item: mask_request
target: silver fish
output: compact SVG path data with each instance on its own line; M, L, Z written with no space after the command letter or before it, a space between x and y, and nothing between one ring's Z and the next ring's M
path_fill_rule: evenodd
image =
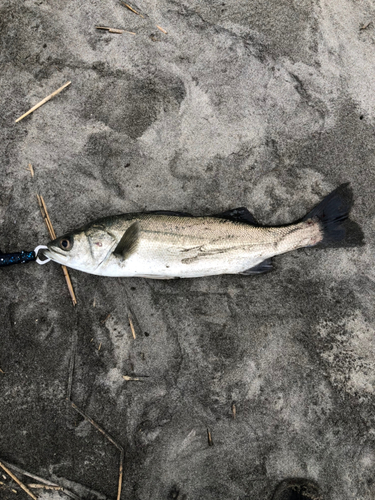
M323 243L340 240L346 235L342 223L348 216L350 204L337 188L300 221L291 225L276 227L260 227L246 208L239 208L210 217L198 217L187 214L166 211L117 215L103 218L56 239L48 244L48 250L44 251L45 256L56 262L78 270L97 275L120 277L141 277L158 279L189 278L225 274L259 274L272 270L271 257L303 247L310 247Z

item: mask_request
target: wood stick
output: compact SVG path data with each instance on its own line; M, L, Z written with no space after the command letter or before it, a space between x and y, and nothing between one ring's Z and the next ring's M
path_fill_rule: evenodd
M65 88L71 84L71 80L45 98L37 104L16 120L15 119L15 123L17 123L40 107L48 101L58 94Z
M134 35L136 35L136 32L132 32L127 30L122 30L122 32ZM112 31L111 30L111 29L110 28L109 32L114 32Z
M39 194L35 195L37 196L38 204L43 218L47 227L48 232L51 238L52 239L56 239L51 235L54 233L53 228L50 227L49 222L44 211L43 206L40 195Z
M40 477L22 469L14 465L7 462L2 462L8 467L23 475L31 478L40 482L41 483L45 484L46 486L50 486L56 488L60 488L63 493L74 500L80 500L80 498L76 495L67 489L58 485L57 484ZM31 487L31 484L27 486Z
M57 486L56 483L51 482L33 474L26 471L14 465L4 461L2 462L9 468L10 468L23 475L31 478L47 485L53 486Z
M20 480L3 464L0 460L0 467L17 483L33 500L37 500L37 498Z
M118 485L118 487L117 500L120 500L121 496L122 485L123 475L123 466L124 456L124 452L123 447L120 452L119 474Z
M213 446L213 443L211 431L207 428L207 432L208 444L209 446Z
M105 30L111 33L120 34L121 34L125 31L124 30L118 29L107 27L98 27L97 25L96 29Z
M73 385L73 379L75 366L75 362L77 346L78 339L77 330L77 325L74 329L72 340L72 344L71 355L69 365L68 387L67 390L67 400L71 400L72 389Z
M134 377L125 375L123 375L123 379L127 381L142 381L142 379L138 377Z
M51 222L48 212L47 208L42 195L37 195L38 203L44 220L46 224L49 234L52 240L56 239L56 235ZM74 307L77 303L77 300L75 294L67 268L65 265L61 265L66 281L73 305Z
M56 234L53 228L47 209L44 199L42 195L39 196L41 204L42 205L45 216L45 218L48 224L47 228L48 227L51 239L56 239Z
M73 408L83 417L87 420L100 432L118 449L121 451L122 450L123 450L122 446L118 445L114 439L102 428L90 417L87 415L81 410L78 407L73 401L70 401Z
M30 162L28 165L28 169L30 172L32 177L34 177L34 170Z
M370 21L368 22L361 27L360 30L364 30L368 28L372 23L372 21Z
M29 485L28 483L29 488L34 489L41 489L50 490L63 491L63 488L60 486L53 486L41 484L30 483Z
M76 306L77 302L77 301L71 280L66 266L62 265L61 265L66 281L70 295L72 300L73 306Z
M169 33L164 29L161 27L157 25L156 26L159 30L165 34Z
M119 34L126 33L130 34L135 35L137 34L135 32L131 32L126 30L118 29L108 27L104 27L96 26L96 29L105 30L106 30L111 33L117 33Z
M111 313L109 313L104 320L101 321L101 324L103 324L108 320L111 315Z
M131 316L132 315L128 315L128 318L131 330L133 337L133 339L136 339L136 335L133 323Z
M122 487L123 471L124 451L123 447L116 442L105 430L101 427L90 417L77 407L73 401L70 401L73 408L79 413L88 421L101 433L120 451L119 477L118 484L118 489L117 500L120 500Z
M126 6L129 10L143 18L145 17L143 15L139 13L129 5L122 1L121 2L122 4Z

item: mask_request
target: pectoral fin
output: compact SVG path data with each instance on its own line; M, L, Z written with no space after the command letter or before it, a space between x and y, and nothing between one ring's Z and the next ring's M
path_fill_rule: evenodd
M139 222L134 222L125 232L122 237L117 246L113 252L113 254L124 259L128 257L135 250L139 240Z

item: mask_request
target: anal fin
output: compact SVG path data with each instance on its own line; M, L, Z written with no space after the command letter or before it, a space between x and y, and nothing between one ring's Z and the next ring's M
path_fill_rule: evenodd
M270 258L263 261L255 266L244 271L238 274L245 275L253 275L266 273L272 271L274 268L271 258Z

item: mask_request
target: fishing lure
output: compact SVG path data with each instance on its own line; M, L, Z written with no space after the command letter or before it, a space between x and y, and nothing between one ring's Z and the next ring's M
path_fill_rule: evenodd
M0 267L10 266L16 264L22 264L35 261L39 264L43 265L52 260L46 257L42 261L38 255L39 251L44 249L48 249L48 247L44 245L39 245L32 251L24 251L13 253L0 253Z

